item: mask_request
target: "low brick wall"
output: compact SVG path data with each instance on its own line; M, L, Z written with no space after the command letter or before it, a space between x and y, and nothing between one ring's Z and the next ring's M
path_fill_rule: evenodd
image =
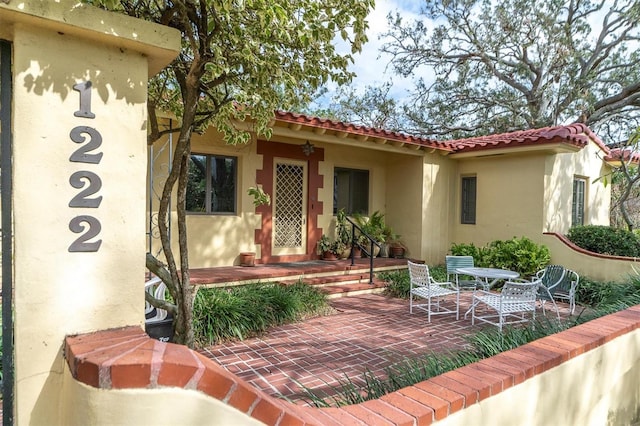
M71 374L75 380L98 389L148 389L174 387L200 391L247 415L248 423L256 420L269 425L427 425L439 421L456 425L456 419L463 419L464 410L476 408L484 401L511 390L540 375L631 333L636 337L640 323L640 305L589 322L467 366L441 375L389 394L379 399L340 408L319 408L304 407L274 398L250 386L209 359L183 346L151 340L140 328L131 327L67 337L65 344L65 355ZM155 423L153 415L162 412L150 410L149 424Z

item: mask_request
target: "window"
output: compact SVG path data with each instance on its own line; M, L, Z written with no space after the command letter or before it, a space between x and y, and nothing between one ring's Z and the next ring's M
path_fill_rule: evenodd
M369 197L369 170L364 170L341 168L334 168L334 194L333 213L336 214L340 209L344 209L346 213L350 215L358 213L365 215L368 213Z
M233 157L213 155L194 154L190 156L186 200L186 211L194 213L221 214L236 214L237 159Z
M462 177L461 200L461 224L476 224L476 196L477 178L473 175L468 177Z
M572 210L572 220L571 225L574 226L580 225L584 225L585 205L586 183L586 179L582 178L574 178L573 185Z

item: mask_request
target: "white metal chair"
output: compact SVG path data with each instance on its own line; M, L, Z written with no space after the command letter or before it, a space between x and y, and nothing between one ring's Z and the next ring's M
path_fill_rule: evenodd
M153 277L145 282L145 291L149 293L157 299L165 300L165 294L166 286L159 277ZM163 321L167 318L168 312L165 310L153 307L152 305L145 301L145 311L146 323L151 323Z
M528 314L535 320L535 311L538 288L542 282L538 279L531 282L524 280L510 280L505 283L500 293L497 293L484 290L478 290L474 293L472 307L472 324L475 324L475 319L497 326L501 332L503 326L509 324L521 323L529 321ZM487 308L489 312L477 315L475 310L479 307Z
M408 266L410 277L410 313L413 313L413 308L421 309L427 312L429 323L432 315L450 314L455 313L457 321L459 318L459 300L460 292L453 282L436 282L430 275L427 264L421 264L408 261ZM445 307L440 304L442 298L450 295L456 295L455 310ZM426 299L426 303L417 304L413 302L414 297Z
M451 281L455 280L456 286L462 291L472 291L481 287L487 290L489 290L487 282L478 279L474 277L474 279L461 279L461 275L457 271L458 268L474 267L474 258L471 256L459 256L447 255L445 258L447 273L447 281Z

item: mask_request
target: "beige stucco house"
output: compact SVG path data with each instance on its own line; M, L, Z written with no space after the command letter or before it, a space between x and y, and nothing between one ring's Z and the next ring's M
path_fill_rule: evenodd
M206 424L241 425L315 423L329 411L344 419L341 409L320 410L298 406L263 395L201 355L180 346L149 339L144 333L144 250L158 250L151 219L145 242L145 211L153 219L155 193L165 175L172 144L165 139L147 148L147 80L173 60L181 48L178 31L67 0L0 1L0 145L2 149L3 360L13 359L4 370L3 416L10 423L36 425L63 424ZM409 247L412 256L438 261L452 242L480 242L523 234L538 240L545 230L565 232L574 218L589 223L607 223L609 191L593 181L609 168L601 158L610 154L598 138L583 126L578 125L444 143L287 113L277 113L273 137L268 142L255 137L248 146L228 147L213 130L194 139L194 176L188 221L193 267L236 263L240 251L256 251L261 262L314 258L317 238L332 227L334 209L343 208L370 213L379 209ZM522 377L478 384L479 396L505 382L501 393L462 409L446 424L468 424L467 418L495 417L495 407L533 395L532 411L546 405L549 418L578 412L577 423L633 416L637 401L638 337L636 307L606 322L585 325L562 349L555 339L548 350L539 346L527 355ZM271 206L254 207L246 188L260 184L273 198ZM418 421L432 422L432 397L420 402ZM506 425L523 417L519 405L502 416ZM394 408L390 421L400 423L413 416ZM576 387L601 390L586 395L569 391ZM379 402L373 401L354 408L365 411ZM214 200L207 189L212 186L219 190ZM559 410L553 402L566 395ZM203 180L196 170L216 178ZM150 185L145 196L145 171Z
M611 169L604 158L611 153L596 134L581 123L452 141L439 141L286 112L277 112L270 141L254 136L248 144L239 146L226 145L215 129L193 137L190 187L187 201L190 263L193 268L238 265L240 252L255 252L258 263L307 260L317 258L317 243L322 234L334 232L336 210L343 208L349 213L370 214L378 210L408 248L409 256L436 264L442 262L452 243L472 243L482 245L493 240L526 236L540 243L544 232L566 233L573 223L609 225L610 188L597 181ZM168 168L171 138L157 141L149 150L149 250L155 253L161 251L156 229L158 197ZM255 207L247 190L258 185L272 197L272 204Z

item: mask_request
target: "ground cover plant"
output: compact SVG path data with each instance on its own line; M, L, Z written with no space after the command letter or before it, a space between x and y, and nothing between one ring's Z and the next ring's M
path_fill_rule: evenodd
M327 313L331 311L325 295L318 290L301 282L292 285L266 284L255 283L243 286L227 288L207 288L199 290L194 300L194 329L196 342L202 346L215 344L234 339L244 339L264 332L271 327Z
M629 278L627 283L598 282L585 278L581 279L577 298L580 305L577 309L577 315L559 322L553 317L542 317L524 327L505 327L502 333L493 328L484 329L468 337L469 348L464 350L425 354L419 358L407 358L387 368L382 376L377 377L366 368L359 380L345 376L335 386L327 385L327 391L317 391L308 388L304 388L308 402L316 407L335 407L353 404L379 398L384 395L460 367L517 347L545 336L553 334L601 316L640 304L640 275ZM408 272L403 271L380 274L386 279L391 280L388 294L397 297L408 297L409 283ZM440 267L431 267L430 270L437 271Z

